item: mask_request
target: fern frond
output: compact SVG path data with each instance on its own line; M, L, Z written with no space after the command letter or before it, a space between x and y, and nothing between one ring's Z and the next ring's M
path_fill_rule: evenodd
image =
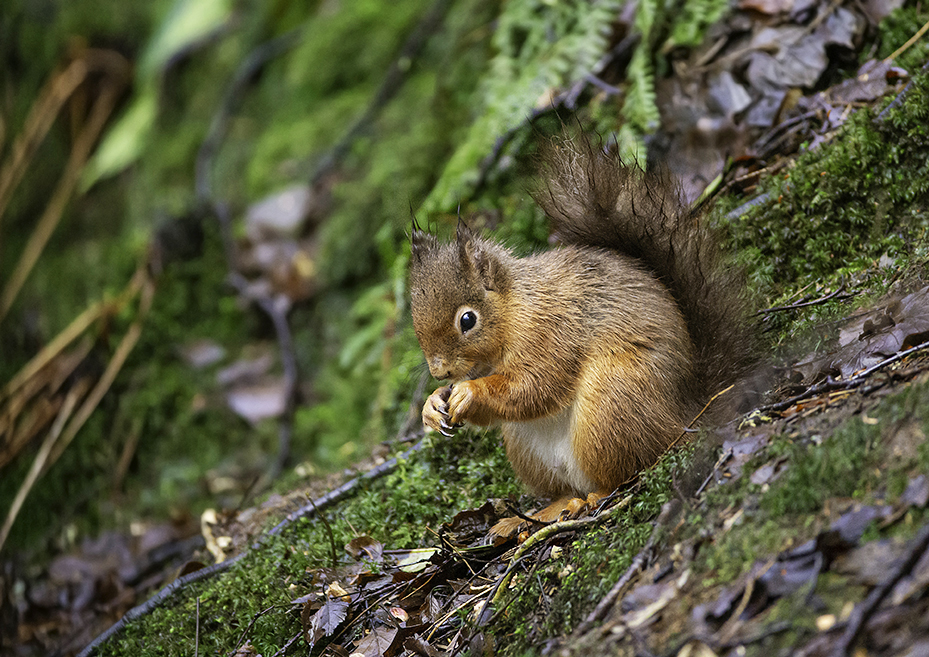
M729 0L686 0L683 4L682 11L673 25L670 36L667 41L665 48L680 46L690 47L699 45L703 38L706 28L719 20L729 8L730 4Z
M535 109L550 102L554 90L562 88L591 73L607 49L611 25L621 4L618 0L577 0L558 2L539 0L509 0L500 16L492 44L496 51L479 100L481 108L465 139L449 160L439 180L426 200L423 209L426 213L450 210L469 193L478 178L478 167L498 138L522 124Z

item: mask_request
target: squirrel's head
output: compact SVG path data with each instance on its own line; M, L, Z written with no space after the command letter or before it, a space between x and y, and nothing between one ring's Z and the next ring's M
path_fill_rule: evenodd
M455 382L488 374L499 360L505 338L502 307L510 284L510 277L504 261L509 255L503 248L474 236L463 221L459 221L455 243L442 244L413 224L410 281L413 326L433 378Z

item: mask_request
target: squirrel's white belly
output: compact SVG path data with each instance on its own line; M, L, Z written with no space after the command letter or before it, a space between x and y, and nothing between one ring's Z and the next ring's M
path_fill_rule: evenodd
M594 482L581 470L573 453L572 438L574 427L575 403L556 414L539 419L521 422L504 422L502 426L504 434L508 441L516 443L517 449L530 459L536 461L535 465L543 470L546 479L550 476L552 481L563 482L566 486L579 492L592 492L597 488Z

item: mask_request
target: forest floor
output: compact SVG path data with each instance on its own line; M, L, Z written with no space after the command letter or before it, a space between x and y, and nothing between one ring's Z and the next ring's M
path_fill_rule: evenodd
M726 227L758 293L777 307L758 310L759 330L771 339L768 370L742 387L761 387L765 400L724 428L704 430L582 517L537 528L509 541L491 541L486 532L499 517L528 512L539 502L521 492L494 433L468 429L450 440L423 434L417 423L426 379L414 380L420 356L405 315L405 244L393 244L395 225L356 222L340 254L355 256L350 236L376 232L384 271L350 270L360 257L332 257L361 288L310 303L320 282L299 272L315 267L317 238L270 236L255 202L243 221L246 237L204 229L205 257L172 253L174 234L161 230L125 292L100 308L87 339L3 391L3 411L30 409L50 421L108 375L97 353L121 353L114 326L142 342L114 389L129 402L103 403L88 425L101 444L112 434L125 441L85 459L103 461L113 478L71 494L102 499L97 515L119 517L118 527L87 536L70 524L37 530L51 556L36 561L25 551L4 560L0 580L0 652L13 655L173 654L283 655L606 654L629 655L929 655L929 254L926 247L927 64L921 46L891 47L889 32L912 34L921 6L889 18L893 3L798 2L791 12L778 3L753 0L711 29L709 49L696 50L654 82L662 128L650 144L680 180L688 204L716 179L714 221ZM551 91L551 103L499 140L472 173L492 192L474 203L475 218L516 235L539 218L512 200L504 152L509 139L555 106L572 116L582 90L592 106L612 97L637 39L618 38L602 75ZM134 495L171 499L169 520L152 520L142 509L124 508L131 469L145 470L145 436L182 446L208 434L215 463L235 444L237 460L201 473L188 461L164 459L152 489ZM332 441L311 454L360 454L354 465L330 475L315 475L309 457L255 497L253 487L273 459L274 419L288 415L288 432ZM319 323L297 349L317 378L300 388L269 345L305 301ZM205 180L192 181L193 158L219 150L212 127L189 151L181 184L200 192ZM209 304L201 341L180 321L200 301ZM194 364L219 350L220 333L242 349L207 365ZM306 191L306 186L267 198L279 209ZM59 507L34 503L47 515L17 521L33 530ZM325 192L314 199L321 217L333 210ZM211 506L192 513L191 488ZM493 213L515 206L514 228ZM223 259L222 242L239 247L238 258ZM813 85L844 66L844 79ZM226 376L230 382L200 389L201 381ZM887 38L860 51L879 28ZM271 165L261 175L282 177ZM396 438L381 439L396 424Z

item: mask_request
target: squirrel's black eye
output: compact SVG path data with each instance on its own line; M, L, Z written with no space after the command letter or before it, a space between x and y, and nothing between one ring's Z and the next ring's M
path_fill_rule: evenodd
M467 311L461 315L459 322L462 333L464 333L471 329L475 326L477 321L477 317L475 313L471 311Z

